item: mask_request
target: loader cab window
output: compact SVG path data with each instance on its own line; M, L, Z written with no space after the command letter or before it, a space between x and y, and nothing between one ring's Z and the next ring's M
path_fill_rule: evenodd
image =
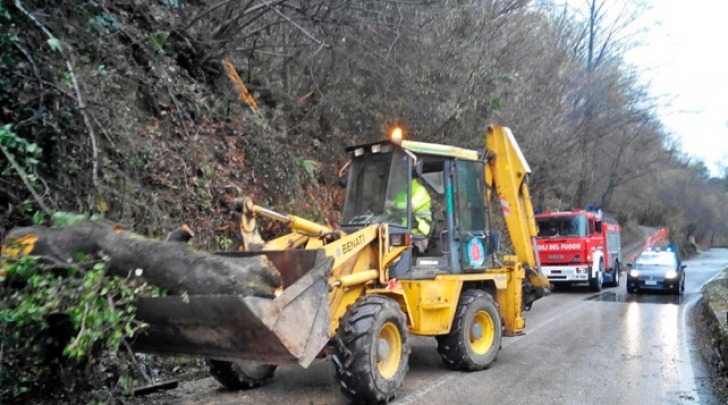
M453 210L455 214L455 225L458 235L456 248L459 252L459 264L455 256L451 257L453 271L481 271L485 266L485 258L487 254L485 248L487 235L485 217L486 209L484 201L485 191L483 162L477 161L456 161L454 163L455 175Z
M483 167L482 163L476 162L458 162L457 167L456 199L457 207L457 225L460 229L481 231L485 229L484 184L480 179L483 178Z
M409 158L401 150L390 153L369 154L358 157L353 160L350 169L342 220L342 224L355 225L365 225L378 222L388 222L393 225L407 227L407 218L399 218L395 221L388 213L385 207L385 202L394 200L397 194L407 189L408 174L410 170Z

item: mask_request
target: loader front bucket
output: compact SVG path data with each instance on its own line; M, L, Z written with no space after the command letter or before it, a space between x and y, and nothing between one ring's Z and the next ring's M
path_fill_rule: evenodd
M248 360L269 364L308 366L320 352L329 340L330 327L328 293L328 280L332 270L333 259L325 256L323 250L289 250L281 251L220 253L238 261L254 255L266 255L280 272L284 289L281 295L275 298L234 295L201 295L142 298L137 301L137 319L148 323L149 327L139 334L133 343L134 349L140 352L168 355L184 355L231 361Z

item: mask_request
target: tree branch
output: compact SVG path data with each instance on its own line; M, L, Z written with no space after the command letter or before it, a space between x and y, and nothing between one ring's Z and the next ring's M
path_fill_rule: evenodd
M34 75L38 81L39 91L39 98L38 115L43 121L43 114L42 114L44 99L44 90L43 81L38 68L29 52L18 42L13 42L13 45L24 55L31 65Z
M194 24L207 15L208 15L217 9L229 3L234 0L225 0L213 6L208 9L203 11L192 19L193 20L184 27L185 30L189 29ZM250 7L245 9L242 14L243 16L247 14L255 11L267 6L270 7L268 4L263 4ZM286 0L276 0L271 4L274 5L282 2Z
M400 27L403 20L403 17L401 9L399 4L397 4L397 8L399 16L399 20L396 29L396 36L392 43L390 45L386 56L388 60L389 58L392 50L395 45L398 41L400 37Z
M300 31L306 36L313 41L318 44L322 47L328 47L330 46L324 43L324 42L317 39L309 32L301 26L292 20L292 19L275 8L266 0L261 0L263 4L264 4L277 14L286 20Z
M72 349L76 347L81 337L84 333L85 332L86 320L89 310L89 303L87 302L84 307L84 312L81 320L81 324L80 329L75 339L67 348Z
M43 211L49 216L53 214L53 210L46 206L42 199L38 194L28 179L27 173L25 171L15 160L13 156L7 149L4 145L0 144L0 149L7 159L13 168L18 174L21 179Z
M58 50L64 58L73 86L76 97L77 106L82 116L90 138L92 149L92 181L95 187L99 188L98 167L98 149L94 130L89 116L86 110L86 105L84 101L71 59L71 55L67 55L62 46ZM51 41L58 42L58 40L44 25L29 12L24 7L20 0L15 0L15 7L34 23Z

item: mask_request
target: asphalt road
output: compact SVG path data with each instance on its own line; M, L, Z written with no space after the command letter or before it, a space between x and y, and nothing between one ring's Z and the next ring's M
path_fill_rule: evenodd
M526 336L504 338L498 361L488 370L472 373L453 372L443 367L433 338L413 337L409 371L404 386L393 403L398 404L679 404L713 404L718 402L711 392L708 374L701 361L695 345L691 310L700 298L700 287L728 266L728 249L713 249L687 261L685 293L681 296L662 294L627 295L624 285L594 293L585 286L559 290L535 303L532 311L526 313ZM271 384L254 390L233 392L224 390L211 378L186 383L162 396L149 398L150 402L192 404L343 404L348 403L339 392L332 363L318 359L309 369L280 368Z

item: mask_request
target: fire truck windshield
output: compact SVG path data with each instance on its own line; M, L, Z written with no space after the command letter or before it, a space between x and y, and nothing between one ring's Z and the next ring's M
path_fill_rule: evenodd
M582 237L586 236L586 218L583 216L558 216L560 217L541 218L537 219L537 222L539 229L538 237Z

